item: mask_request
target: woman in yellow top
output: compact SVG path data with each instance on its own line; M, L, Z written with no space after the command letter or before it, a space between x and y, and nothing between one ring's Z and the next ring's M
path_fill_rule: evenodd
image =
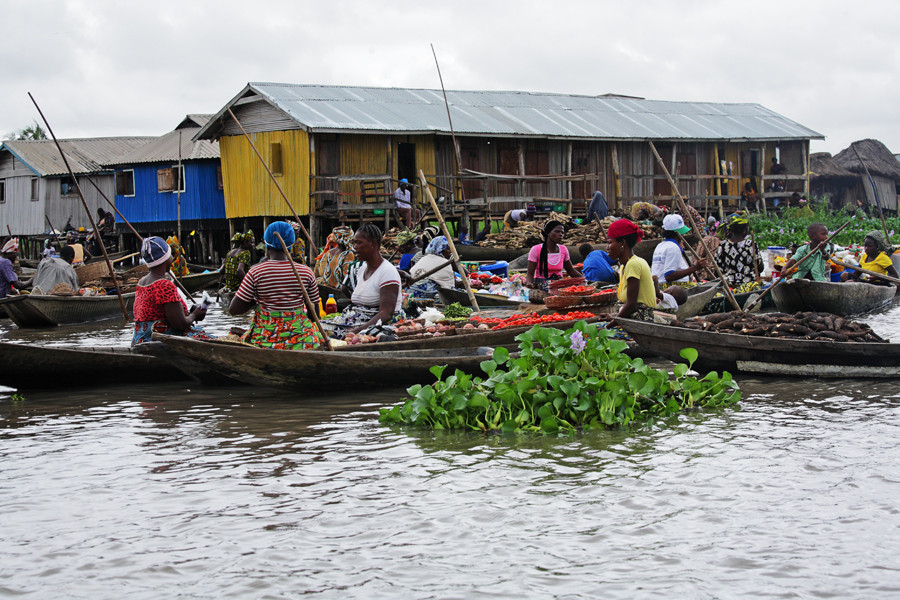
M632 249L640 240L642 236L641 228L629 219L620 219L611 224L607 233L608 243L607 251L610 257L618 261L620 265L618 291L618 300L624 304L615 316L653 322L653 310L657 305L657 298L650 268L645 260L633 254Z
M860 268L898 279L898 274L887 251L888 247L883 233L874 229L866 235L864 242L864 254L860 256ZM846 270L841 280L859 281L861 279L875 283L886 284L887 282L855 270L848 275Z

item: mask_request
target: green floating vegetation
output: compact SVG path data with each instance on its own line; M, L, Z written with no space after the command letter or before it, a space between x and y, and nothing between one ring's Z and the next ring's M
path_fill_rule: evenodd
M768 246L777 246L788 247L794 244L802 245L808 242L807 226L815 222L823 223L832 232L849 220L851 224L834 238L834 243L842 246L855 245L862 245L866 234L874 229L880 231L884 228L879 217L868 218L860 210L854 215L849 215L843 211L830 211L822 201L812 199L815 207L812 211L794 207L786 208L780 216L773 215L767 218L762 215L754 215L750 221L750 227L754 233L757 244L763 249ZM885 223L890 234L900 230L900 217L888 217Z
M581 321L565 331L537 326L515 338L520 342L518 358L503 348L495 348L492 359L480 363L487 378L457 372L442 380L445 365L430 369L438 381L429 385L414 385L406 390L410 396L402 404L380 410L380 423L405 424L436 429L469 429L478 431L568 433L648 422L693 408L729 406L740 400L740 389L729 373L710 373L700 379L687 374L697 357L697 350L684 348L680 354L690 364L676 364L673 377L668 372L650 367L639 358L633 359L622 353L627 346L624 341L612 339L611 331Z

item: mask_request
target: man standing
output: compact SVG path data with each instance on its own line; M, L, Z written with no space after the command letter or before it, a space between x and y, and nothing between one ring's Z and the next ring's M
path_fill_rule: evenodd
M400 216L405 224L407 229L412 229L413 225L412 221L413 219L411 201L411 187L407 179L403 177L400 181L399 187L394 191L392 196L395 201L395 207Z
M60 257L50 257L41 261L32 281L32 293L41 293L46 294L58 284L65 283L72 287L72 292L77 291L79 287L78 278L72 263L75 256L74 248L67 246L60 251Z

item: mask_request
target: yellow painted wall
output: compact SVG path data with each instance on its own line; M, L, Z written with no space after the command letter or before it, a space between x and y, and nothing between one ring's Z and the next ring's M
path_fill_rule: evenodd
M354 176L361 175L377 175L386 173L388 166L388 144L386 136L368 135L353 135L343 134L339 136L340 158L340 171L342 175ZM340 192L347 194L359 194L361 189L359 181L344 181ZM344 200L351 203L360 202L360 196L345 196Z
M226 218L265 216L291 216L291 211L245 137L241 136L222 136L220 144ZM271 164L271 144L280 142L282 147L283 173L275 177L299 216L309 214L309 186L310 164L308 134L301 130L249 133L255 146L267 164Z

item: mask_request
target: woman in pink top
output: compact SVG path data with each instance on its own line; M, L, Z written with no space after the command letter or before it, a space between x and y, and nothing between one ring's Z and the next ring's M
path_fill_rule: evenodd
M543 243L532 247L528 257L528 269L526 279L526 286L547 291L550 280L562 278L564 272L572 277L582 277L581 273L577 271L571 263L568 250L562 243L564 232L564 226L558 220L548 220L542 231Z

